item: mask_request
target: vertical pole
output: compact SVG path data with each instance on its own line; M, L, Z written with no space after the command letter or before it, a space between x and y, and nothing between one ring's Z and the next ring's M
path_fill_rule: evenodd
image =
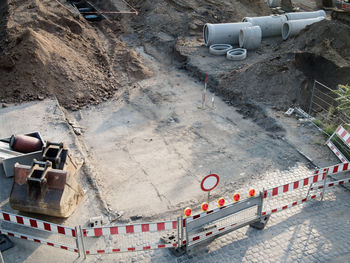
M306 197L308 200L309 194L313 185L313 183L311 183L308 189L307 195Z
M0 263L4 263L3 257L2 256L1 249L0 251Z
M311 117L312 106L314 94L315 86L315 79L314 81L312 91L310 102L308 115L309 114Z
M76 244L79 256L79 259L81 255L80 251L79 238L80 232L79 234L77 226L75 226L76 240Z
M179 249L180 245L180 223L181 225L180 221L180 217L177 217L177 246Z
M84 241L84 238L81 226L79 224L79 227L81 238L83 251L84 255L84 259L86 259L86 253Z
M180 228L181 232L181 248L183 245L183 239L184 235L183 230L183 216L181 216L180 218L180 222L181 230Z
M259 206L258 207L258 215L261 219L262 210L263 206L263 202L264 198L263 193L265 192L264 188L262 192L260 192L260 200L261 202Z
M323 190L322 194L321 201L323 201L325 191L326 183L327 176L328 172L328 169L326 173L325 171L324 178Z
M210 191L208 191L207 202L209 206L210 198Z

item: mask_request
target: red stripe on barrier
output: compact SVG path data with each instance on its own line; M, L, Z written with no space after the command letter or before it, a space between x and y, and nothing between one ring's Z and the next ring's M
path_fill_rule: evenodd
M193 218L194 219L196 219L200 217L199 213L198 215L194 215Z
M346 141L346 143L348 143L349 145L350 141L350 139L349 137Z
M165 244L161 244L157 246L159 247L157 248L165 248Z
M102 228L95 228L94 231L94 235L97 236L102 236Z
M266 212L262 212L262 216L265 216L266 214Z
M8 233L8 235L14 237L14 234L12 233Z
M343 166L343 171L347 170L348 168L349 163L345 163Z
M273 188L272 192L272 196L274 196L278 194L278 187L274 188Z
M287 184L283 186L283 192L287 192L289 188L289 184Z
M305 178L303 183L303 187L304 186L308 185L309 181L309 178Z
M218 229L218 231L221 231L225 229L225 227Z
M311 200L312 199L316 198L316 195L312 195L314 196L311 196Z
M10 217L9 214L5 213L3 213L3 216L4 220L9 221L10 221Z
M126 226L126 233L134 233L134 226L132 225L128 225L130 226Z
M313 183L316 183L318 180L318 175L315 175L313 178Z
M135 251L135 248L133 247L129 248L128 247L128 251Z
M142 224L141 226L142 232L149 232L149 224Z
M267 196L267 191L265 189L264 194L264 198L268 197Z
M120 252L120 249L112 249L112 252Z
M338 167L340 166L335 166L333 169L333 173L339 172L338 171Z
M307 198L305 198L300 201L302 202L306 202L307 200Z
M112 227L110 228L110 232L113 236L113 234L118 234L118 227Z
M201 237L197 236L195 237L193 237L193 241L195 241L199 239Z
M66 250L68 250L68 247L64 246L61 245L60 248Z
M37 228L38 227L37 222L36 220L32 219L30 219L29 222L30 222L30 226L34 228Z
M336 131L337 133L341 130L342 126L339 126Z
M150 246L146 246L142 248L144 249L142 250L148 250L152 248Z
M186 244L186 240L183 240L182 244L185 245Z
M277 212L277 209L274 209L271 211L272 213Z
M65 234L65 229L63 227L59 226L57 226L58 233L63 234Z
M177 243L175 243L174 242L173 247L177 247Z
M292 205L293 206L297 205L297 202L293 202Z
M33 239L34 242L41 243L41 241L37 239Z
M97 250L97 252L98 254L105 253L105 250Z
M347 133L348 132L344 131L343 132L341 135L342 138L344 138Z
M72 229L72 236L75 237L76 237L76 233L74 229Z
M340 181L339 184L340 185L344 184L344 181Z
M288 205L286 205L282 207L282 210L284 210L288 208Z
M44 225L44 229L48 231L51 231L51 227L50 224L44 222L43 225Z
M172 222L172 227L173 229L177 229L177 222L175 221Z
M16 220L18 224L24 224L23 219L22 217L18 216L16 216Z
M205 213L209 214L213 212L213 210L209 210L211 211L208 211Z
M49 242L46 244L53 247L55 245L53 243Z
M164 222L162 223L157 223L157 231L161 231L165 230L165 223Z
M74 249L74 252L77 253L78 253L78 249Z
M299 186L299 181L295 181L297 182L294 182L293 187L293 189L297 189Z
M28 238L25 236L20 236L21 239L23 239L27 240Z
M206 236L208 236L212 234L214 232L210 232L206 233Z

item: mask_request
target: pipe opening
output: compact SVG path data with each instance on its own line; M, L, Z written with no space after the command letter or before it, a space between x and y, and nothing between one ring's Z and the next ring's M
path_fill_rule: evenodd
M290 27L289 23L284 23L282 27L282 36L283 40L285 40L289 37L290 33Z
M243 30L240 30L239 39L239 46L242 47L243 47L244 43L244 34Z
M204 27L203 32L204 36L204 40L206 47L208 44L208 36L209 34L208 29L209 31L207 24L205 24Z

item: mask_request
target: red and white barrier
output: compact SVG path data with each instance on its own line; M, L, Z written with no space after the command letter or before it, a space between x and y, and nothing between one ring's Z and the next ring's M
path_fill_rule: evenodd
M139 224L123 225L119 225L102 227L88 228L84 228L82 229L84 237L95 237L109 235L124 234L128 234L148 232L155 232L169 230L173 230L177 229L177 221L164 221L166 222L149 223Z
M287 205L277 208L266 211L261 214L263 216L278 212L282 211L287 209L301 204L305 202L316 198L322 196L322 193L319 193L308 197L301 200L296 201Z
M50 232L64 235L74 237L76 237L76 233L74 228L72 228L43 221L35 219L17 215L6 212L4 212L0 211L0 220L2 220L21 225L31 228L39 229L41 230Z
M137 246L130 247L124 248L105 249L97 250L88 250L84 252L88 255L103 254L108 254L121 252L125 252L142 251L155 249L168 248L175 248L178 246L177 243L172 243L174 244L157 244Z
M332 151L341 161L343 163L347 163L349 162L346 158L334 144L330 141L330 140L326 142L326 144Z
M339 136L348 147L350 147L350 134L341 126L339 126L336 131L335 133Z
M329 182L325 184L325 187L332 187L338 185L342 185L346 183L350 183L350 178L346 178L346 179L339 180L337 181ZM310 190L320 189L324 188L324 185L320 185L315 187L310 188Z
M0 230L0 234L4 234L10 236L22 239L27 240L38 243L43 244L57 248L73 252L78 253L78 249L76 248L71 247L61 243L55 242L54 244L54 242L43 239L20 233L11 231L12 232L1 229Z

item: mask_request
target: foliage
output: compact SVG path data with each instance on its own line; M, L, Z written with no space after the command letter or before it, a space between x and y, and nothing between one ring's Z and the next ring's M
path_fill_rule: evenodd
M341 111L350 117L350 87L347 83L346 85L338 85L338 89L333 91L334 93L338 95L338 98L336 98L336 101L339 101L339 106L338 104L337 109Z

